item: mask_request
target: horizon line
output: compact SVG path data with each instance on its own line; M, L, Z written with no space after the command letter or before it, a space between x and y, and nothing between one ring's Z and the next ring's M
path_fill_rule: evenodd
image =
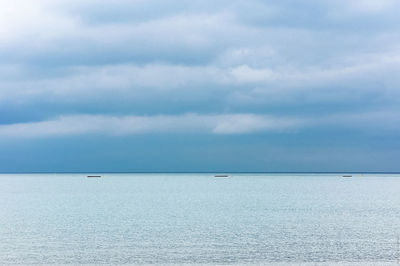
M231 174L339 174L343 173L360 174L400 174L400 171L22 171L20 172L18 171L2 172L0 170L0 174L81 174L94 173L98 174L102 173L107 174L214 174L214 173L218 174L222 173Z

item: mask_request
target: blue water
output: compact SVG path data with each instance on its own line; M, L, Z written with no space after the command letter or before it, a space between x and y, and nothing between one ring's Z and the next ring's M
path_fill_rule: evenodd
M350 179L343 178L341 174L288 175L280 174L239 174L227 179L216 179L213 174L104 174L104 178L87 178L85 174L23 174L19 175L0 175L0 264L215 264L308 264L312 265L329 264L396 264L400 258L400 246L396 243L400 233L400 176L388 175L355 175Z

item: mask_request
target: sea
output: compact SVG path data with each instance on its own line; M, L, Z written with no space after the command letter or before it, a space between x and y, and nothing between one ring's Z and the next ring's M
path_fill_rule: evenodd
M227 173L228 177L215 177L215 173L169 173L165 174L121 173L86 173L56 174L0 174L0 265L178 265L400 265L400 174L332 173L277 173L261 174ZM97 174L101 177L87 177Z

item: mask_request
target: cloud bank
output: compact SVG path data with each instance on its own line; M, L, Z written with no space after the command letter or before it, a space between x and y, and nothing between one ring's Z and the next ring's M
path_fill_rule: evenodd
M297 147L302 144L317 154L323 154L334 142L336 151L350 146L361 153L373 146L378 154L397 154L400 106L400 16L400 2L395 0L311 0L299 2L288 0L271 1L251 0L246 1L172 0L167 2L152 0L58 0L16 0L0 2L0 160L12 160L5 148L7 144L29 143L24 149L35 146L26 155L51 147L49 137L59 145L68 140L78 143L88 136L105 137L104 144L118 141L122 135L133 140L150 135L159 141L171 141L174 134L185 135L186 142L177 143L170 150L183 153L188 145L202 149L202 141L214 139L212 150L234 149L256 143L243 154L242 160L247 161L254 152L259 155L259 166L267 165L262 159L269 145L261 146L257 142L267 142L283 154L292 154L294 158L301 158L304 151ZM396 161L383 156L368 161L385 163ZM235 137L235 142L224 144L219 141ZM145 148L157 147L150 140ZM35 162L36 155L27 159ZM131 150L124 146L121 150Z
M63 116L52 120L4 125L0 125L0 137L24 138L92 134L100 134L114 136L119 136L148 133L197 133L232 134L249 133L282 130L299 127L302 123L301 119L284 118L247 114L204 115L194 114L187 114L183 115L136 116L125 116L85 115Z
M248 134L260 132L294 132L301 129L324 127L360 128L365 130L378 132L382 130L399 132L397 125L400 121L400 114L392 111L382 111L373 113L361 113L326 115L315 115L311 117L285 117L251 114L221 114L207 115L191 113L180 115L137 116L133 115L120 116L102 115L71 115L43 121L0 125L0 137L15 138L28 138L61 137L76 135L90 135L121 136L150 133L157 134L173 133L178 134ZM388 123L385 118L396 122L396 124ZM376 126L380 130L373 130Z
M119 113L155 114L228 112L239 113L271 113L271 106L277 116L294 108L338 104L347 108L380 109L384 105L397 106L400 81L396 73L400 68L400 39L397 12L400 8L396 1L308 1L302 5L293 5L292 1L221 1L217 2L175 0L166 5L157 1L60 1L34 1L17 0L1 4L0 13L0 111L38 109L35 119L45 120L51 116L87 112L87 105L96 114ZM0 118L0 123L18 122L18 118ZM141 106L136 110L129 110L128 106Z

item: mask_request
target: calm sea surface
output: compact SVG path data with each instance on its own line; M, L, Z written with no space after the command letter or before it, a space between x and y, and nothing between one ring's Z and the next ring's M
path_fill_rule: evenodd
M343 178L341 174L290 174L234 174L229 179L218 179L212 174L104 174L102 178L87 178L87 174L36 174L4 175L0 176L0 264L158 264L279 264L321 265L325 264L362 265L396 265L400 260L400 244L397 239L400 235L400 175L367 175L353 174L353 178Z

